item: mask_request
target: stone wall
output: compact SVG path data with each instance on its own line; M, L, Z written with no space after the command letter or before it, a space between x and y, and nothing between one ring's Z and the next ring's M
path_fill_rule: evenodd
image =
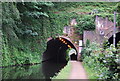
M89 42L96 42L100 44L101 44L106 40L108 40L113 34L113 30L114 24L111 20L110 22L107 17L105 18L100 17L96 16L95 22L96 26L96 29L93 31L84 31L83 37L84 45L87 39L91 41Z
M79 40L83 39L82 38L82 35L80 35L75 32L76 30L75 25L76 27L77 23L75 19L72 19L69 26L65 26L63 30L63 36L65 36L69 38L70 38L71 41L76 48L78 53L78 56L81 56L79 54ZM78 57L78 58L79 58L80 57Z

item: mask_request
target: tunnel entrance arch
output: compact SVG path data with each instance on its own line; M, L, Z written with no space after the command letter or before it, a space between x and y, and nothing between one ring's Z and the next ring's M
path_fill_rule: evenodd
M116 41L115 46L117 46L117 44L120 40L120 32L116 33L115 43ZM109 45L113 44L113 35L108 39Z
M76 53L76 55L70 57L74 59L74 60L78 60L77 59L78 52L77 49L69 38L61 36L58 37L54 38L48 38L47 41L47 46L46 50L43 54L43 61L48 60L50 60L56 62L65 62L69 61L66 59L68 55L67 56L66 50L67 52L67 49L71 48L75 49Z
M67 51L68 57L69 55L69 60L76 60L76 57L77 53L75 49L71 48L70 47Z

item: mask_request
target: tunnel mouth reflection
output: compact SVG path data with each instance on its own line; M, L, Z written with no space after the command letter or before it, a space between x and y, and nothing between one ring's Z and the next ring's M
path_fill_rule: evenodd
M62 69L67 65L67 61L66 63L57 63L50 61L45 61L47 62L43 62L42 65L42 72L46 80L47 79L51 79L56 76L57 76L57 75L61 70Z

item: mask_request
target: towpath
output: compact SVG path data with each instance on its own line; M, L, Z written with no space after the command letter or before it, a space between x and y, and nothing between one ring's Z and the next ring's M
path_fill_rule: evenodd
M82 63L78 61L70 61L72 67L71 70L70 74L69 79L88 79L88 78L83 66L82 67Z

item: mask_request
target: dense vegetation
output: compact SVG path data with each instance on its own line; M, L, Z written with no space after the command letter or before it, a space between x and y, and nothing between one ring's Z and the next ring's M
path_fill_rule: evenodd
M2 11L3 20L2 24L3 38L3 63L2 61L3 66L19 64L33 63L37 63L41 62L41 56L42 54L45 50L46 46L46 42L47 38L51 36L54 37L56 33L61 34L62 32L62 27L63 27L57 19L55 21L54 17L55 18L54 14L51 13L49 9L51 9L54 5L53 3L43 2L33 2L27 3L27 2L25 3L2 3L2 7L3 13Z
M119 73L120 67L120 43L119 41L118 45L116 49L112 44L110 47L104 48L102 47L98 44L94 43L90 44L88 39L86 42L86 45L82 51L82 56L84 67L85 67L87 72L90 79L105 79L109 80L113 79L118 80L120 79L119 75L120 77L120 71Z
M78 23L76 27L77 28L76 32L79 34L83 34L83 30L94 30L95 28L95 17L96 15L104 18L107 17L109 17L107 18L111 21L113 21L113 15L114 17L113 13L114 11L118 11L119 7L119 4L117 3L99 2L101 3L96 2L92 3L93 2L89 3L91 2L88 3L84 2L80 3L82 2L77 3L79 2L75 2L69 3L65 2L63 3L55 3L55 8L56 8L58 9L54 9L54 13L58 16L59 16L60 19L62 19L64 25L70 25L70 20L75 19L76 19L77 23ZM119 19L117 16L117 23Z
M63 2L65 3L39 2L32 2L26 3L28 2L20 3L9 3L5 2L7 3L2 3L2 28L3 38L2 36L3 42L3 51L2 49L3 55L2 66L5 66L19 64L33 63L37 63L41 62L41 57L46 48L46 42L47 38L51 36L54 37L59 34L60 35L62 34L64 25L65 26L69 26L70 24L71 19L75 18L76 19L78 23L76 27L77 29L76 33L80 34L84 33L83 32L83 30L93 30L95 29L94 18L95 20L95 15L98 15L104 17L108 16L110 20L111 19L113 18L113 10L117 8L119 5L116 6L117 3L76 3L71 2L67 3Z

